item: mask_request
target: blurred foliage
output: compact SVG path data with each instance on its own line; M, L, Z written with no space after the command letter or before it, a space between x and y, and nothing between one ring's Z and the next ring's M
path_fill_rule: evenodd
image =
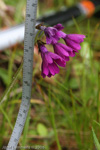
M93 138L98 146L98 141L100 141L100 126L93 123L95 119L95 121L100 122L100 39L100 19L92 17L93 18L85 19L78 18L76 21L74 18L72 24L64 24L65 29L63 30L67 33L81 33L87 35L87 37L82 45L82 49L75 57L70 59L65 69L60 68L60 74L55 76L56 77L42 79L41 74L41 58L38 52L37 46L35 46L34 63L33 73L32 90L32 94L31 105L30 109L24 130L23 134L21 137L19 144L24 146L27 145L31 146L36 145L44 145L47 150L58 150L57 146L58 147L63 149L74 150L90 150L95 149ZM0 147L7 144L11 134L18 112L21 101L22 91L22 71L18 76L14 76L18 69L22 61L23 55L23 42L22 44L18 44L0 53L0 96L2 97L4 91L8 88L10 83L16 78L16 83L15 81L11 91L7 93L5 100L0 106L1 113L0 114ZM3 28L11 26L23 22L25 17L26 0L16 0L12 1L6 0L0 0L0 27ZM39 0L38 9L38 17L48 13L60 10L64 6L70 7L70 6L75 4L79 0ZM53 47L48 46L49 51ZM95 134L92 129L92 125L95 130ZM93 132L93 137L92 135L92 130Z

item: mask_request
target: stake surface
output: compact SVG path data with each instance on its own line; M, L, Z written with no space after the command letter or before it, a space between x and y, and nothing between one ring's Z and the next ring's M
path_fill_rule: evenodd
M6 149L7 150L16 150L19 140L20 137L22 133L27 116L29 110L31 94L32 81L33 63L33 51L34 47L35 33L36 15L37 9L37 1L39 0L27 0L26 14L25 29L24 47L24 56L23 73L23 85L22 96L22 100L19 111L15 125L15 126L12 133L10 140Z

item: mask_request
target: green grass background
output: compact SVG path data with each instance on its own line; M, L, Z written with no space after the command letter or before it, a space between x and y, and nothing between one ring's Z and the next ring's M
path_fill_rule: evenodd
M44 80L41 76L40 63L36 60L37 56L35 53L34 58L33 78L32 87L32 97L30 109L25 126L23 133L20 139L19 146L25 146L27 145L32 146L37 145L41 145L45 146L46 150L60 150L65 148L69 150L95 150L94 141L92 133L92 126L94 129L97 137L100 142L100 128L99 124L100 120L100 40L100 20L96 18L92 17L87 19L78 18L76 21L74 18L70 25L64 24L65 29L63 30L67 33L78 33L85 34L87 37L82 44L82 48L78 54L68 62L65 69L60 69L60 74L53 78ZM0 78L1 82L0 87L1 92L0 93L1 97L6 95L5 101L0 105L0 147L7 145L8 142L13 129L18 112L21 100L22 92L22 71L15 75L21 63L23 56L23 44L20 44L13 47L15 48L10 48L0 54L6 57L1 59L0 60ZM47 1L39 1L38 8L38 17L53 11L58 11L63 5L68 7L73 5L79 0L55 0ZM10 0L4 0L5 4L8 5L13 6L15 10L11 19L11 26L18 23L22 23L24 20L24 16L26 4L26 0ZM16 79L12 89L8 93L4 93L9 86L12 81L12 79ZM1 22L0 27L2 28L4 27L3 18L1 18L0 21Z

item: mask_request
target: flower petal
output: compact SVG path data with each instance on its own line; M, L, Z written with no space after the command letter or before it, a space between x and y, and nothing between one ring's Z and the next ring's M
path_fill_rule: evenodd
M57 32L55 35L50 37L48 36L46 36L46 43L49 44L53 44L57 43L60 38L57 34Z
M64 59L56 59L55 61L59 66L64 67L66 66L66 63Z
M43 53L48 52L47 48L43 45L41 45L43 44L39 45L39 50Z
M59 66L64 67L66 66L66 63L64 59L58 55L54 53L50 52L50 55L52 58Z
M63 24L58 23L60 24L54 25L54 29L55 28L59 31L65 28L61 25Z
M52 75L49 71L49 74L47 76L50 78Z
M56 33L62 38L65 38L66 36L66 34L64 32L60 31Z
M59 43L58 43L54 45L54 49L55 53L62 57L63 56L67 56L68 58L69 54L65 49L61 47Z
M44 60L49 64L53 63L53 60L51 56L50 57L50 52L46 52L44 56Z
M59 68L54 62L53 66L56 74L60 73L59 72Z
M65 41L67 45L74 49L78 50L82 49L81 48L80 44L77 43L67 38L64 38Z
M58 73L59 73L59 69L57 65L54 63L50 64L48 66L50 72L53 76Z
M43 72L42 72L41 74L44 79L46 76Z
M70 38L68 39L72 40L77 43L80 43L84 41L85 35L77 34L69 34L65 36L67 37L65 38Z
M70 50L70 52L74 50L70 47L64 44L60 43L58 44L64 49L69 52Z
M46 36L46 42L47 44L51 44L52 40L51 37Z
M44 31L46 35L47 37L47 35L51 37L52 36L56 34L57 30L56 28L51 27L47 27L47 29L46 27Z
M75 56L75 52L73 51L74 52L69 52L70 57L74 57Z
M59 38L55 35L56 36L52 37L52 41L51 44L54 44L58 42Z
M45 62L42 62L42 74L47 75L48 75L49 71L47 66L46 66Z

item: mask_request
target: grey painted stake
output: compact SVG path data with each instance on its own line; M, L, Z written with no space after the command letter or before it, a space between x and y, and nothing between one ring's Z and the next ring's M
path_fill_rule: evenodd
M34 47L35 31L36 18L37 6L37 1L39 0L27 0L26 17L25 26L25 30L24 47L24 56L23 73L23 85L22 96L22 100L20 108L15 125L14 129L11 136L10 140L6 149L7 150L16 150L19 140L20 137L22 133L23 129L27 116L27 114L29 110L31 94L32 79L33 63L33 51Z

